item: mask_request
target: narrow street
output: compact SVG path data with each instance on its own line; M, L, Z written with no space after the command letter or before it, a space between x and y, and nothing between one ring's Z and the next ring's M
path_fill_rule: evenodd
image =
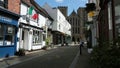
M34 68L32 67L37 68L73 68L77 67L75 68L79 67L80 64L78 63L77 65L77 62L80 62L78 60L80 56L78 56L76 55L79 55L79 50L78 46L63 46L65 47L56 48L58 49L50 50L52 51L47 54L40 56L39 55L39 53L37 53L38 55L38 57L34 58L30 60L25 61L15 65L13 65L7 68ZM83 58L83 61L81 63L85 60ZM84 56L84 54L82 55L81 56ZM86 56L88 55L85 55L85 57Z

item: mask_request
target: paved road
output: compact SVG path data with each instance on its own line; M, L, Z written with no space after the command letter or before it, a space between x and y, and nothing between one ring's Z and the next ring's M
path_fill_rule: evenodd
M61 47L54 50L49 53L42 56L41 55L40 57L38 52L38 56L29 60L23 62L15 65L13 65L7 68L70 68L71 64L73 64L72 67L74 65L75 61L72 60L75 60L76 55L78 55L79 48L77 47L79 46L64 46L66 47Z

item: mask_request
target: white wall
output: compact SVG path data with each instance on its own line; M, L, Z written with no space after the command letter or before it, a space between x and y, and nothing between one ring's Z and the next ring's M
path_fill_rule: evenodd
M115 20L116 24L120 23L120 5L116 5L118 6L115 6L115 16L118 18Z
M32 31L37 29L35 28L29 27L27 28L30 28L30 31L28 31L28 34L27 31L25 31L26 35L25 33L25 38L28 38L26 39L25 39L24 44L25 46L23 47L27 50L35 49L39 49L44 46L45 46L45 41L41 41L43 42L41 44L37 46L33 46L33 42L32 44L33 38L33 34L30 34L29 32L34 32ZM30 19L30 20L28 23L25 18L24 20L22 16L19 20L19 24L21 22L27 24L35 26L41 28L44 26L45 26L46 22L46 17L45 17L40 14L39 15L38 23L37 21L34 21ZM26 5L22 3L21 4L21 8L20 15L23 15L21 16L26 15L26 17L30 17L26 14L28 13L28 9L31 8ZM20 46L19 47L19 43L21 43L19 40L17 47L18 50ZM17 37L22 37L20 34L20 30L18 33L19 36ZM43 39L43 35L41 32L42 36L41 38ZM34 9L33 11L35 11Z
M71 25L69 23L66 19L64 15L61 13L59 9L55 8L54 9L47 4L46 3L43 7L54 20L53 25L53 26L52 30L61 32L67 34L71 35L71 31L67 31L70 29L71 29Z
M39 27L41 27L45 26L46 20L47 19L43 16L39 14Z
M26 15L27 13L28 8L27 5L26 5L22 3L21 4L21 9L20 7L21 12L20 10L20 15Z
M52 7L51 7L46 3L47 4L43 5L43 7L51 17L52 17L55 21L57 17L55 16L57 16L56 13L57 13L55 9L54 11Z
M29 24L32 25L36 26L37 27L41 27L45 26L46 18L40 14L39 15L39 19L38 23L32 20L30 20ZM27 15L28 11L29 8L31 8L26 5L22 3L21 4L21 10L20 15ZM28 22L21 17L20 20L20 22L25 23L26 23ZM35 11L34 9L33 11Z

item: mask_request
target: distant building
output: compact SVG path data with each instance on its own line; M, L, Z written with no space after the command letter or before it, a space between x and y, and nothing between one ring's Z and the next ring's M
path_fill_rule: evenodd
M66 18L68 15L68 7L66 6L58 6L58 8L62 13Z
M67 18L68 22L70 23L72 28L71 27L72 37L72 42L78 43L80 40L85 40L84 33L84 25L85 27L84 23L86 22L87 17L86 13L85 8L80 8L82 7L78 8L77 13L73 10L73 11Z
M71 41L70 37L71 39L71 30L70 32L71 27L70 23L66 20L66 18L62 12L57 8L53 8L48 4L46 2L46 5L45 3L43 7L53 19L54 20L52 24L53 26L52 25L53 35L53 44L56 44L54 45L58 44L69 43ZM68 41L69 39L70 41Z

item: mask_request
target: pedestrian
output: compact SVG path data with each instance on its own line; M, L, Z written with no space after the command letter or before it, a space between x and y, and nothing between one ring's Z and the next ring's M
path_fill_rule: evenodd
M84 42L80 42L79 48L80 50L80 55L82 55L82 49Z

